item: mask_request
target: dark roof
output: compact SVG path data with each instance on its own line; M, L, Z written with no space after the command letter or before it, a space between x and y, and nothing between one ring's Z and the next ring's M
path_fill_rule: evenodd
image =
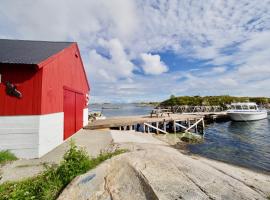
M18 40L0 39L0 63L19 64L38 64L53 55L71 45L74 42L60 42L40 41L36 41Z

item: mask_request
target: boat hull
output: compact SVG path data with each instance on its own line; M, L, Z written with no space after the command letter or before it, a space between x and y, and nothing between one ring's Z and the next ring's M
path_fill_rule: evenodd
M249 112L239 112L231 111L233 112L228 111L227 114L230 118L231 120L236 121L252 121L259 120L267 118L267 111L263 111Z

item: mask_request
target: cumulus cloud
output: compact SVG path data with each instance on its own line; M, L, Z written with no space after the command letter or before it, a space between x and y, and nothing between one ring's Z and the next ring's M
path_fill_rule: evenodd
M135 68L135 67L131 61L129 60L128 56L124 50L122 45L118 39L114 39L107 41L103 40L99 40L99 42L101 46L108 53L107 57L100 54L95 51L97 50L91 50L89 54L89 65L91 68L91 72L102 78L106 81L115 81L119 78L128 78L132 77L133 73L132 73Z
M141 56L143 62L142 67L145 74L158 75L168 71L168 67L160 60L160 56L159 55L155 55L143 53Z
M0 10L0 35L5 38L11 38L45 40L69 40L78 41L92 87L91 94L99 100L109 98L114 100L137 99L137 96L149 96L149 100L162 98L166 93L173 93L178 95L209 94L265 95L270 96L270 90L268 86L270 82L269 66L270 44L270 7L269 0L207 0L203 1L163 0L80 0L76 1L68 0L42 0L38 1L32 0L2 0ZM194 65L184 67L197 70L189 71L182 68L172 67L160 55L171 51L176 57L180 56L184 59L194 61ZM141 70L146 74L159 76L145 76L139 71ZM162 92L153 89L160 88ZM153 96L148 95L153 92Z

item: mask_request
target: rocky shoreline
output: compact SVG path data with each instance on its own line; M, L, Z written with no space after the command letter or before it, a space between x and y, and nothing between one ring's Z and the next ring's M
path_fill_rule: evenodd
M113 158L105 162L95 169L83 175L78 177L64 190L59 199L99 199L136 199L140 200L149 199L242 199L266 199L270 194L270 176L239 167L193 155L186 155L180 152L166 143L156 139L150 135L132 132L122 133L124 132L111 131L112 137L115 144L119 145L120 148L127 148L130 152L124 154Z

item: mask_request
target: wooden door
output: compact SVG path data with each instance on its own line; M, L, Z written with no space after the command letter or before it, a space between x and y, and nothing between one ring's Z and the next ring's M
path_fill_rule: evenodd
M76 132L76 93L69 90L64 89L64 140L71 136L72 135Z
M76 131L80 130L83 126L83 111L85 104L85 99L83 94L77 93L76 94Z
M83 127L83 110L85 106L85 99L83 94L69 89L64 89L64 140L71 136Z

